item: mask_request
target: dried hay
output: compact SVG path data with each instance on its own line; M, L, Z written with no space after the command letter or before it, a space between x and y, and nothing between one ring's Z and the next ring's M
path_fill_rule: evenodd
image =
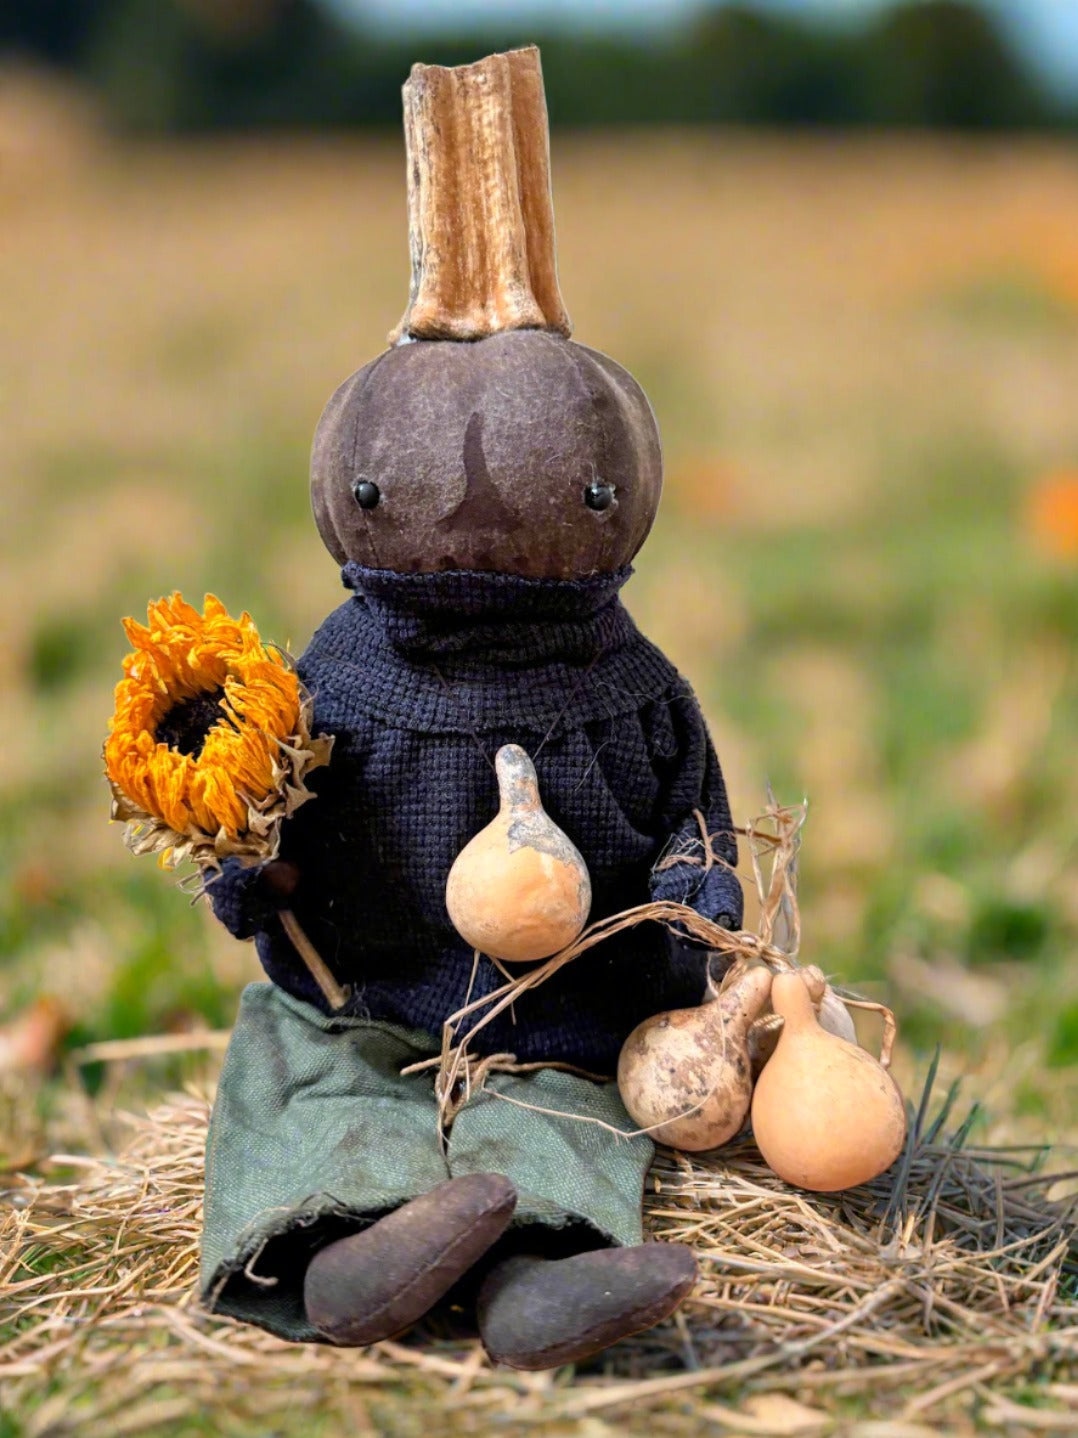
M660 1153L645 1202L653 1235L692 1244L700 1259L702 1281L676 1321L618 1346L586 1371L522 1375L492 1368L474 1339L436 1330L359 1352L293 1344L200 1312L195 1297L208 1100L191 1093L133 1121L134 1140L121 1158L55 1157L62 1179L25 1179L9 1194L0 1232L0 1285L6 1318L0 1338L0 1383L23 1438L114 1438L133 1433L456 1433L529 1430L596 1435L613 1432L873 1435L877 1438L982 1431L1073 1433L1078 1423L1078 1232L1072 1210L1050 1201L1036 1152L966 1149L969 1121L945 1137L953 1091L929 1122L931 1074L906 1154L890 1175L844 1194L818 1196L789 1189L767 1169L748 1138L707 1157Z
M524 1374L493 1368L457 1314L439 1316L406 1339L359 1351L290 1343L200 1311L196 1295L208 1098L193 1091L135 1119L133 1140L120 1157L56 1155L50 1162L55 1179L20 1177L0 1221L0 1438L119 1438L128 1434L424 1435L533 1431L593 1438L612 1432L858 1435L862 1438L918 1438L1002 1428L1009 1434L1078 1431L1078 1204L1051 1199L1075 1176L1044 1172L1045 1149L969 1148L974 1113L949 1133L955 1086L933 1110L934 1063L911 1121L906 1151L888 1175L845 1193L818 1196L789 1188L767 1168L749 1137L707 1156L660 1150L644 1202L651 1235L691 1245L700 1260L701 1282L674 1321L635 1337L573 1372ZM760 933L728 933L677 906L675 916L725 954L782 968L794 965L800 931L795 882L803 807L773 803L746 833L760 905ZM73 1090L86 1097L74 1071L81 1061L116 1062L223 1045L225 1033L104 1041L69 1056ZM89 1142L103 1154L115 1104L107 1085L97 1106L87 1100L83 1119ZM592 939L592 932L530 973L532 984ZM710 838L702 826L698 862L711 862ZM511 1000L516 979L486 999ZM447 1026L443 1062L451 1046L457 1014ZM606 921L611 927L636 920L632 911Z

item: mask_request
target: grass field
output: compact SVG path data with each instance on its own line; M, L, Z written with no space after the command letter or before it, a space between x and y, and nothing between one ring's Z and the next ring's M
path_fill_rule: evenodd
M781 799L810 798L801 889L805 956L897 1009L903 1032L899 1069L911 1082L940 1041L945 1071L985 1104L980 1134L1001 1141L1078 1142L1078 764L1078 151L1049 143L617 134L555 140L553 163L563 290L580 339L615 356L645 384L663 429L669 481L662 512L627 593L631 610L702 694L739 819L759 811L768 781ZM227 1023L257 962L109 829L99 753L125 643L118 621L164 591L214 592L298 651L339 597L336 571L307 514L307 447L322 404L342 378L376 352L404 305L407 284L402 150L390 141L285 140L121 149L53 100L17 87L2 107L0 459L4 522L0 534L0 1009L10 1018L47 993L70 1015L68 1044ZM90 1142L66 1081L9 1076L0 1164L24 1167L53 1147ZM192 1071L178 1062L83 1072L119 1100L176 1084Z

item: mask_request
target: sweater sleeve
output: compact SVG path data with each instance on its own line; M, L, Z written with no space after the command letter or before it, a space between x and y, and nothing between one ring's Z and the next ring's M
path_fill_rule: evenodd
M737 860L737 845L725 786L719 762L695 696L687 687L665 704L653 706L648 718L648 741L654 767L664 786L662 829L668 838L650 877L651 899L684 903L704 917L732 930L740 927L743 915L743 892L734 870ZM706 829L714 862L708 867L701 823Z
M261 883L262 865L244 866L234 857L225 861L219 874L207 881L205 891L215 915L236 939L247 940L267 928L275 911L273 903L264 892Z

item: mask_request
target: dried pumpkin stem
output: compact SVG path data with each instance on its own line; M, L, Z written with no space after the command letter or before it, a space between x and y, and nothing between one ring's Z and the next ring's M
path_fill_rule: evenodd
M334 1011L338 1011L344 1007L349 997L348 991L340 986L309 939L291 910L281 908L278 912L283 927L296 950L304 961L326 1000Z
M558 287L550 179L547 113L538 49L531 47L487 57L471 65L452 68L416 64L403 88L412 276L408 309L389 339L474 340L508 329L533 328L552 330L567 336L572 329Z

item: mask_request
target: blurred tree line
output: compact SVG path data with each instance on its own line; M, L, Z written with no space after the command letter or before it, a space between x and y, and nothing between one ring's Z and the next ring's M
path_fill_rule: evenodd
M1040 128L1076 125L1078 116L1042 91L986 13L963 0L905 0L858 27L823 26L738 4L708 9L691 25L672 31L665 40L485 30L454 35L392 37L347 23L318 0L4 0L0 7L0 52L22 52L73 71L96 91L116 127L147 134L272 126L399 126L401 85L413 60L459 65L492 51L534 41L542 46L549 107L554 123L567 126L724 122L773 125L949 127L963 129Z

